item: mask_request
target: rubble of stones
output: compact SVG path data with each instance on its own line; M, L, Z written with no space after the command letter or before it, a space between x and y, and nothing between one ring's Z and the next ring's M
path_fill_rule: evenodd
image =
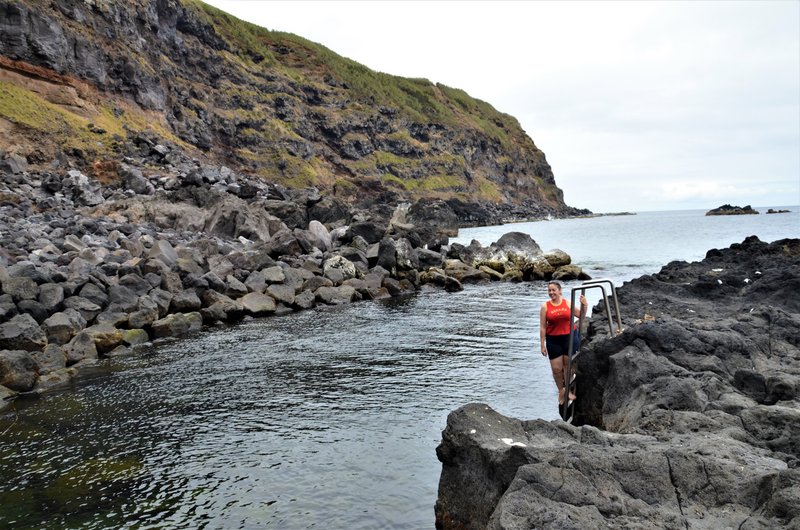
M206 166L167 146L141 141L139 158L129 158L91 177L65 160L55 160L49 169L32 169L23 157L0 155L0 399L28 392L39 393L70 382L80 367L101 357L121 354L158 339L187 335L211 324L332 305L407 295L423 289L461 290L464 283L496 280L515 281L586 276L559 250L544 253L529 236L512 232L485 249L475 240L468 246L446 243L450 229L408 222L417 205L377 206L374 211L354 210L314 189L287 190L223 167Z

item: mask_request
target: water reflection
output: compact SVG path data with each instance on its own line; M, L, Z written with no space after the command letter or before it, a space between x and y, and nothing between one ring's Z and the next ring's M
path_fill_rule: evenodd
M19 406L16 424L8 417L0 421L0 433L8 428L0 455L0 526L109 528L114 527L159 528L431 528L440 466L434 452L449 411L468 402L483 401L511 416L556 418L555 393L547 363L533 346L538 332L538 307L546 294L539 284L508 284L476 287L454 294L434 293L380 303L365 303L250 322L162 346L142 356L115 360L104 365L105 375L84 381L76 389Z

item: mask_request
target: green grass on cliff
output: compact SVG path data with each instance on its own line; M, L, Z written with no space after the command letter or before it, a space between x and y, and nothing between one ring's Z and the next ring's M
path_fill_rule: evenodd
M281 72L289 78L308 83L319 83L329 74L348 88L350 93L362 101L394 108L417 123L435 123L477 129L506 147L514 143L525 142L527 138L516 119L495 109L489 104L471 97L464 91L433 83L426 79L405 78L374 71L365 66L337 54L323 46L293 34L269 30L237 18L198 0L184 0L185 4L193 7L208 22L228 45L241 64L249 69L266 68Z
M24 89L14 84L0 81L0 115L11 122L48 133L55 133L80 128L80 122L78 117L48 102L33 92Z
M134 112L130 109L126 112L115 112L107 105L78 114L63 106L49 102L37 93L13 83L0 81L0 117L26 129L48 135L49 139L63 148L78 148L92 156L105 156L113 154L117 140L125 138L129 131L153 130L161 136L178 144L184 144L149 115Z

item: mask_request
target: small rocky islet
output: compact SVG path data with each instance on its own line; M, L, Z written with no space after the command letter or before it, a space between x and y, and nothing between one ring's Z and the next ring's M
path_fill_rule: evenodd
M578 366L574 422L514 419L503 416L486 404L467 404L450 414L436 455L443 464L435 512L437 529L627 528L796 528L800 518L800 299L792 294L800 291L800 239L787 239L765 244L753 236L724 250L711 249L700 263L672 262L658 272L630 281L617 290L625 332L610 337L603 306L595 307Z
M758 214L760 213L749 205L743 207L737 206L733 206L729 204L725 204L706 212L706 216L735 215L751 215Z

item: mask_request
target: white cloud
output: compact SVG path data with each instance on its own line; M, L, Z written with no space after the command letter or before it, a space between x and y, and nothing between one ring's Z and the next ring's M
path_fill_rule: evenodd
M568 204L603 211L712 207L735 200L761 206L800 202L800 1L628 2L344 2L307 2L216 0L209 3L264 27L296 33L377 70L409 77L422 77L462 89L516 118L547 156Z

